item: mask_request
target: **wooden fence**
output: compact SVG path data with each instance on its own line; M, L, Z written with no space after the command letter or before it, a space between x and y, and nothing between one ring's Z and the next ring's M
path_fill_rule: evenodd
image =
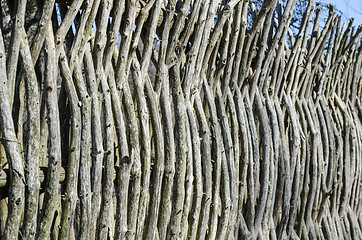
M362 65L361 28L354 27L352 21L344 24L331 6L318 5L312 1L280 0L253 1L245 0L77 0L67 1L45 0L1 0L0 68L0 126L2 144L0 150L0 233L3 239L272 239L362 239ZM301 12L295 12L296 3Z

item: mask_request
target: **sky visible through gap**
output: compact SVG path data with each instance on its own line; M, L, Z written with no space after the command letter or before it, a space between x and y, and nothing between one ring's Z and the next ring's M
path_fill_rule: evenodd
M337 12L341 12L343 21L348 21L349 18L354 18L354 24L355 26L362 25L362 1L360 0L318 0L315 2L319 2L327 4L331 3L334 5Z

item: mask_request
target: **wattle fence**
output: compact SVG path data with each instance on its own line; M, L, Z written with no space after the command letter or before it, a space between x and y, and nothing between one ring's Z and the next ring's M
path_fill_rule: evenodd
M245 0L39 0L1 0L0 69L0 234L3 239L282 239L362 239L362 61L361 28L342 21L333 8L309 1L282 0L251 1Z

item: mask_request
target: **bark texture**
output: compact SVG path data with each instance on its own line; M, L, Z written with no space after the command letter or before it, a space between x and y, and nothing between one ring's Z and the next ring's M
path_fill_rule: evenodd
M285 239L362 239L362 28L353 26L353 22L343 23L332 7L318 4L312 1L186 0L74 0L70 1L48 0L3 1L1 2L0 67L0 235L2 239Z

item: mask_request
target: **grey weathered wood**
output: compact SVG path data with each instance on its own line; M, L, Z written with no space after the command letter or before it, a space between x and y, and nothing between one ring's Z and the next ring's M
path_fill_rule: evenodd
M0 232L2 239L76 239L307 239L362 239L361 219L362 169L360 162L362 151L361 28L354 27L352 21L345 23L332 6L318 5L312 1L200 0L131 0L125 1L103 0L52 0L28 2L24 0L10 1L2 0L1 5L3 10L0 43L0 124L1 131L0 158Z

